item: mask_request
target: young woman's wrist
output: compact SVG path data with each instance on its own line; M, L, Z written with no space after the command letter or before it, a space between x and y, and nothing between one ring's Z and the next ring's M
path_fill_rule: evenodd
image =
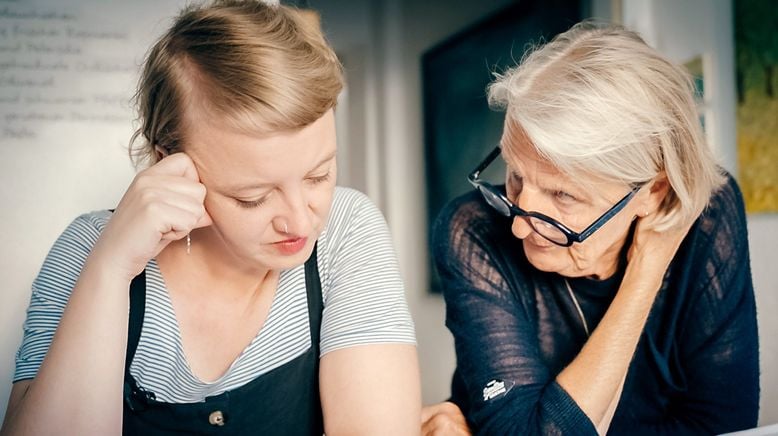
M119 287L126 289L135 276L117 262L110 256L97 250L91 253L87 260L81 273L81 277L96 281L108 288L114 288Z

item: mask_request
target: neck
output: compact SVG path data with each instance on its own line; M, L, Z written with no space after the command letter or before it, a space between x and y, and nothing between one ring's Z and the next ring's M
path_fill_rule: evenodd
M581 277L593 280L605 280L611 277L618 272L622 257L622 252L625 245L625 238L615 243L596 257L584 247L578 247L571 249L569 253L574 267L570 268L569 274L561 273L570 277Z
M187 253L187 238L171 243L156 257L161 270L165 267L164 275L178 278L177 282L187 283L186 287L194 292L208 293L218 290L219 295L232 294L237 298L254 295L277 281L278 272L265 268L258 268L253 265L248 265L225 246L221 239L209 231L200 230L191 234L191 245Z
M618 261L619 259L617 255L612 259L610 255L606 255L607 259L602 259L602 262L598 265L598 269L592 274L587 276L587 278L600 281L605 280L613 276L618 270L619 263Z

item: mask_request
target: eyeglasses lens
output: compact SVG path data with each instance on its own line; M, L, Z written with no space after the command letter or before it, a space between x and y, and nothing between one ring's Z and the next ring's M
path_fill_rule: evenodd
M565 244L567 241L567 236L557 227L545 221L535 217L527 217L527 220L531 227L539 234L551 241L560 244Z
M484 186L478 186L478 188L484 198L488 204L504 216L508 217L511 215L509 207L499 196Z

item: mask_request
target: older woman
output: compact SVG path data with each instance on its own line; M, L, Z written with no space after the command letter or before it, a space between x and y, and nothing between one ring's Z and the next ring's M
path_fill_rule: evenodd
M321 34L293 9L251 1L225 0L186 9L150 51L139 85L140 123L136 152L154 163L134 179L115 211L90 212L76 219L56 242L34 282L3 434L161 434L370 434L406 434L418 432L420 401L414 333L388 231L380 212L362 193L336 187L336 140L333 108L342 85L341 65Z
M743 202L735 181L717 166L701 130L687 74L644 43L637 34L618 27L600 27L580 24L528 55L520 65L500 76L489 88L490 103L508 108L501 142L468 177L477 190L454 201L440 214L434 236L434 255L443 280L449 328L455 338L457 361L451 401L425 410L424 423L427 434L445 425L466 434L468 424L478 434L663 434L718 433L756 426L758 411L758 342ZM492 185L480 175L500 155L508 165L504 187Z

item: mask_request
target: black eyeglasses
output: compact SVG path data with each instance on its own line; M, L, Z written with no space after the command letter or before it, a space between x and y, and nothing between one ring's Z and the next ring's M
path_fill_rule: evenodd
M575 243L581 243L601 227L626 206L631 199L641 188L642 184L634 187L630 192L590 225L580 233L575 232L552 218L538 212L525 211L517 206L502 193L498 188L487 182L479 179L480 174L502 153L498 145L475 170L468 175L468 181L480 192L487 203L501 214L510 218L517 216L523 218L535 232L551 242L560 246L568 247Z

